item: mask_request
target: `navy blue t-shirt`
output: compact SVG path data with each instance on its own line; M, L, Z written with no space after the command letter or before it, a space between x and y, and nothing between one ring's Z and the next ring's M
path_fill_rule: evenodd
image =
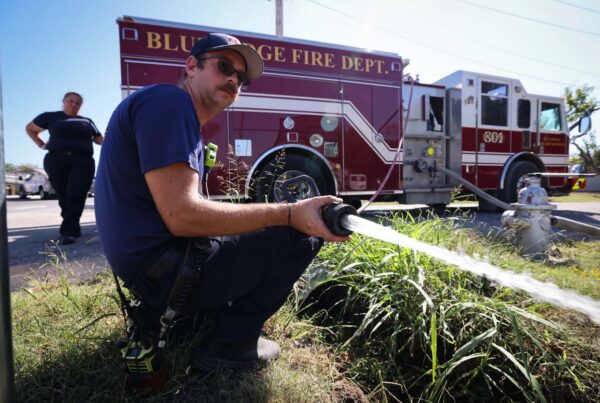
M81 116L70 116L61 111L55 112L45 112L34 118L33 123L44 129L48 129L50 136L45 148L50 152L71 152L78 155L93 156L93 151L92 140L101 134L91 119Z
M133 281L135 274L147 268L149 256L155 255L156 251L165 250L177 239L168 229L159 214L144 177L146 172L176 163L186 163L201 175L203 152L200 123L195 112L192 100L189 94L177 86L159 84L143 88L124 99L112 114L102 149L97 172L95 188L95 209L98 233L108 261L114 272L126 282Z

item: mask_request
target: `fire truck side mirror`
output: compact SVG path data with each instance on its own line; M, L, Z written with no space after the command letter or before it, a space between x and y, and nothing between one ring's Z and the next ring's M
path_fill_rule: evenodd
M584 134L588 132L591 128L592 124L591 119L588 113L587 113L580 119L579 124L579 132L580 134Z

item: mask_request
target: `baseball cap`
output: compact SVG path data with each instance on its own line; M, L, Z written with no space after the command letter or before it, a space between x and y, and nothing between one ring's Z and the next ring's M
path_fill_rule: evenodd
M196 42L190 52L190 55L197 57L202 53L213 50L230 49L237 51L244 59L246 63L246 73L250 79L255 79L261 76L264 70L262 57L250 46L246 44L242 44L237 38L226 34L216 33L211 33Z

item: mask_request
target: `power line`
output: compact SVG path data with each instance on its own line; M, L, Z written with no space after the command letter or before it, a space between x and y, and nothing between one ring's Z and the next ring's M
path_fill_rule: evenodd
M600 33L597 33L578 29L550 22L527 17L521 15L498 9L491 7L486 6L479 4L466 0L458 0L469 5L492 11L499 13L526 20L558 28L571 31L600 37Z
M522 58L530 60L547 65L557 67L573 72L581 73L595 77L600 78L600 73L583 70L553 62L537 58L510 50L504 48L493 46L488 43L484 43L470 38L464 35L460 35L449 33L449 34L471 43L478 45L487 49L491 49L508 54L514 55ZM560 0L553 0L556 1L562 1Z
M454 53L431 45L414 39L410 37L394 32L386 28L379 26L374 26L377 28L389 34L434 50L446 54L481 65L520 76L564 86L572 86L572 83L568 83L564 82L546 79L530 75L504 68L498 67L497 65L489 64ZM314 0L308 0L321 7L329 10L335 13L339 14L357 21L363 21L359 18Z
M568 70L572 72L576 72L600 78L600 74L593 72L582 70L568 66L548 61L541 59L535 58L531 56L520 53L506 49L490 45L490 44L472 40L468 39L467 41L483 47L488 49L492 49L501 52L517 56L526 59L541 63L546 65L550 65ZM464 35L454 35L461 38Z
M596 13L600 13L600 10L589 8L577 5L566 1L560 0L554 0L555 2L562 3L569 6L576 8L582 9L583 10L592 12Z

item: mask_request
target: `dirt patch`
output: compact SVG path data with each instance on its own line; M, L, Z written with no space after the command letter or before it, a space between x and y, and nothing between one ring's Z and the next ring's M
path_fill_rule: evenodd
M600 351L600 338L598 338L598 334L600 334L600 326L594 323L582 314L564 310L550 309L543 311L544 318L548 319L558 324L572 337L578 340L580 342L592 346Z
M334 397L336 402L351 403L367 403L368 399L361 389L354 383L347 379L343 379L338 381L334 384Z

